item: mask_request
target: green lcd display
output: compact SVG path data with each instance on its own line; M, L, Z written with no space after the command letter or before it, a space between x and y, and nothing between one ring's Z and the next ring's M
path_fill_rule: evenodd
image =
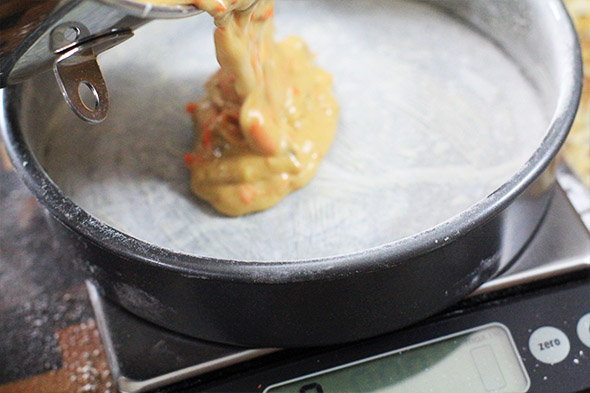
M498 324L491 324L413 346L308 375L268 387L263 393L344 393L348 392L411 393L434 392L473 393L497 392L524 393L529 389L530 381L514 345L511 335L505 326Z

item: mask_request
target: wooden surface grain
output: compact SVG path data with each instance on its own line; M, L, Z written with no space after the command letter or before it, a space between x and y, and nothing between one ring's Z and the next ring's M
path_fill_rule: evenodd
M113 382L91 308L82 276L67 267L67 259L54 240L42 209L14 172L0 139L0 393L105 393L114 392Z

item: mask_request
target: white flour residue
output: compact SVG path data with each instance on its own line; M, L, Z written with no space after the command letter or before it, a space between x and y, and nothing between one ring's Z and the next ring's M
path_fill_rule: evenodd
M222 217L190 194L188 170L183 167L182 155L192 149L192 129L189 117L183 110L186 102L201 97L205 80L217 68L211 36L211 20L201 16L179 21L154 22L139 30L134 38L102 55L101 62L111 92L111 112L107 121L98 126L88 126L61 111L52 120L44 148L43 165L60 187L81 207L121 231L160 246L197 255L244 260L292 260L344 254L388 243L427 229L447 220L493 192L524 164L542 140L547 124L534 90L520 70L495 44L460 22L419 2L352 1L294 1L277 3L277 21L280 36L295 33L306 39L318 57L318 63L335 75L335 90L342 109L337 139L312 182L268 211L239 218Z

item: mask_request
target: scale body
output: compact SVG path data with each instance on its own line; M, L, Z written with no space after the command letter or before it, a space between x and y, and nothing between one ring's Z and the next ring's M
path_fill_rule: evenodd
M203 386L202 391L238 392L299 392L303 393L330 392L470 392L577 392L590 388L590 287L587 276L584 281L547 289L520 297L483 304L472 311L458 311L458 314L401 332L343 348L339 348L255 373L218 386Z
M355 343L330 347L302 349L248 349L202 341L180 335L145 322L100 296L94 287L89 283L90 296L113 374L120 390L124 392L295 392L299 393L356 392L470 392L553 392L572 393L590 390L590 234L564 192L558 188L543 223L534 238L515 264L503 274L480 287L472 296L446 312L403 330ZM586 203L588 191L582 190L582 204ZM582 209L588 217L590 209L584 205Z

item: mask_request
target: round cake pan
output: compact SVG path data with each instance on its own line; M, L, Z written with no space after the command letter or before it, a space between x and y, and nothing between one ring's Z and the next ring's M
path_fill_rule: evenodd
M542 220L555 186L554 161L573 121L581 90L581 59L576 35L563 4L557 0L489 1L485 0L405 1L277 1L277 33L281 37L294 33L303 36L317 55L317 63L334 74L334 90L342 108L337 139L312 182L268 211L237 218L222 217L191 194L181 156L192 148L192 124L183 110L186 102L201 97L205 80L216 70L209 17L201 16L181 20L152 22L138 30L134 38L102 54L101 63L112 101L110 117L97 127L83 123L67 110L50 75L43 75L2 91L1 129L12 161L26 184L49 213L62 246L70 248L71 263L85 271L101 293L137 315L159 325L196 338L248 346L305 346L341 343L381 334L414 323L446 308L510 265L531 237Z

